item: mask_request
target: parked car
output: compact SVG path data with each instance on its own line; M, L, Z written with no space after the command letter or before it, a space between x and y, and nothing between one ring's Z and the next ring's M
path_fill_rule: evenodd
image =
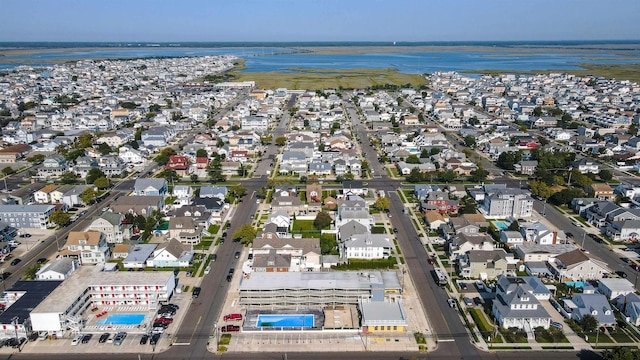
M107 342L108 338L109 340L110 334L111 333L103 333L100 337L98 341L100 342L98 343L103 343Z
M159 326L158 327L154 327L152 330L152 334L161 334L165 331L165 327Z
M227 282L231 282L232 281L232 277L233 277L230 273L226 278Z
M193 299L198 298L199 295L201 291L201 288L200 287L196 287L193 289L192 296Z
M215 262L217 259L217 254L212 254L211 258L211 262Z
M234 268L230 268L229 270L229 274L233 274L235 270Z
M481 292L486 290L486 288L484 284L485 283L480 280L476 280L475 285L478 291L482 291Z
M36 332L31 332L31 333L28 338L28 341L32 342L37 340L38 338L38 333Z
M83 335L77 335L72 339L71 344L72 346L76 346L76 345L80 344L83 338Z
M235 252L234 256L237 260L239 258L241 253L238 251L236 252Z
M551 321L550 324L551 327L554 327L561 330L563 329L563 327L562 323L556 322L555 321Z
M472 300L470 298L466 297L464 297L463 300L466 306L472 306L473 304Z
M456 301L454 299L450 298L448 299L447 300L448 305L452 308L456 308Z
M461 290L466 290L467 288L467 284L463 282L459 283L459 285Z
M242 316L241 314L237 313L231 313L233 314L228 314L223 317L224 321L241 321L243 317Z
M152 334L151 339L150 337L149 344L152 345L156 345L161 335L162 334Z
M483 302L481 298L479 297L474 297L474 303L477 305L482 305Z
M210 273L211 269L210 265L209 267L208 265L204 270L204 274L206 275Z
M12 260L10 264L13 266L14 266L21 262L21 259L20 258L16 258Z
M222 332L239 332L240 330L240 326L232 325L225 325L227 326L223 326L221 329Z
M398 233L398 229L394 227L393 229L393 233L397 233L396 234Z
M91 339L93 335L91 334L87 334L82 337L82 344L87 344Z
M109 343L113 343L116 335L115 333L111 333L108 338L106 342Z
M127 335L127 333L125 332L118 332L113 341L113 344L117 346L120 346L123 342Z
M48 261L47 260L46 258L40 258L37 260L37 264L43 264Z

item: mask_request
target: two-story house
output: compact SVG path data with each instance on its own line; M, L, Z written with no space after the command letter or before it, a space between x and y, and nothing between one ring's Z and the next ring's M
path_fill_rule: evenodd
M81 265L104 263L110 258L110 249L106 240L106 236L102 233L97 231L89 231L85 232L77 231L73 231L69 233L66 243L66 249L60 252L61 257L69 257L77 259Z
M89 230L101 232L105 235L106 241L111 244L120 243L129 238L131 233L131 224L123 224L125 218L123 214L106 211L97 218L93 220L89 227Z
M164 198L167 194L168 189L168 185L166 179L158 178L140 178L135 181L134 188L134 194L137 196L160 196Z

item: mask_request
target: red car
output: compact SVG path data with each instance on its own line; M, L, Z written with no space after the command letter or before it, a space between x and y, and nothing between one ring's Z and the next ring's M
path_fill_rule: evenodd
M162 323L171 324L173 320L174 319L169 318L161 317L155 320L156 323Z
M240 330L240 326L232 325L225 325L227 326L223 326L221 329L222 332L239 332Z
M237 313L233 313L224 316L224 321L241 321L242 319L242 315Z

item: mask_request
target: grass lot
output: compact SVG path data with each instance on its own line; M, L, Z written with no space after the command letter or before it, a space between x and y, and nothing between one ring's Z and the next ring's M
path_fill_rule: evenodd
M213 240L202 240L199 244L195 245L194 248L196 250L208 250L213 243Z
M469 308L469 312L481 332L491 332L493 331L493 327L487 320L483 312L479 309L473 308Z
M619 343L631 343L637 341L628 335L621 329L615 329L617 330L609 331L609 334L614 340L615 341Z
M315 228L313 224L313 220L295 220L292 229L291 234L302 234L302 238L316 238L320 237L321 232Z
M389 84L403 86L410 83L412 87L419 87L426 84L426 80L418 74L407 74L401 73L392 68L384 69L309 69L293 68L288 70L292 71L287 73L279 72L252 72L248 73L236 72L230 73L235 77L235 81L256 81L257 87L263 88L312 89L310 90L333 88L365 88L376 85L382 85Z
M512 328L506 329L500 328L500 332L503 336L504 338L507 343L527 343L527 337L525 332L521 330L516 328Z
M565 73L581 76L589 75L600 76L610 79L627 80L635 82L640 82L640 64L580 64L579 66L585 69L583 70L540 70L524 71L502 70L473 70L463 71L461 72L487 74L502 74L509 73L532 74Z
M564 335L561 330L551 327L549 329L545 329L541 327L535 329L535 338L538 343L568 343L569 341Z

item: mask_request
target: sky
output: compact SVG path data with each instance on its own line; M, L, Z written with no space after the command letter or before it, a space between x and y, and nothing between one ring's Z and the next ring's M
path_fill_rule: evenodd
M640 0L291 0L13 0L1 0L0 41L24 41L153 42L228 42L245 41L268 42L304 41L515 41L608 40L639 40Z

